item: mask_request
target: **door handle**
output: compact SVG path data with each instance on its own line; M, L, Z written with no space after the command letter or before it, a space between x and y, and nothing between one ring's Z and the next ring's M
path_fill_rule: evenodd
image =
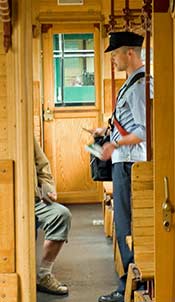
M162 214L163 222L163 226L165 230L165 231L169 232L171 230L172 222L172 214L174 211L174 210L170 202L169 197L168 179L167 177L164 177L164 184L165 198L164 202L162 204Z

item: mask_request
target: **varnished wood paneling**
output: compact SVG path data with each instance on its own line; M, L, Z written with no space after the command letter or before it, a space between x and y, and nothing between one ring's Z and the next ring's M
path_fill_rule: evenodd
M0 97L1 108L0 111L0 120L4 120L7 119L7 101L6 97Z
M153 196L153 162L140 162L134 164L132 168L132 235L134 250L134 256L135 262L142 274L143 278L153 277L154 273L154 219Z
M97 0L99 1L93 0L84 0L84 5L57 5L55 0L50 0L48 4L48 1L46 0L40 0L40 10L43 11L73 11L71 12L82 11L94 10L96 11L104 9L104 13L109 6L110 8L110 2L109 0L103 1L105 0ZM129 3L130 8L132 9L141 8L143 5L143 1L141 0L130 0ZM125 4L123 0L118 0L120 1L114 1L114 9L120 11L125 7ZM104 5L104 1L105 3L107 5Z
M1 240L0 249L0 273L5 272L11 272L11 273L15 271L15 244L14 239L15 241L14 218L14 179L13 162L9 160L7 161L2 161L1 159L0 164L0 201L1 199L0 206L0 236Z
M104 112L107 113L112 113L112 84L110 79L105 79L104 82ZM115 92L116 98L118 93L118 92L125 80L126 79L116 79L115 82Z
M0 301L7 302L19 302L19 289L18 278L17 274L13 273L14 274L10 273L12 274L0 274Z
M0 76L2 76L6 75L6 59L5 55L1 54L0 57Z
M41 106L40 89L40 81L34 81L33 84L33 93L34 111L34 130L35 136L39 142L41 142L41 138L42 124L42 110Z
M1 119L0 124L1 122L0 135L0 139L5 139L3 140L7 139L8 133L7 124L7 120L5 119Z
M70 11L74 13L75 12L79 11L81 12L91 10L99 11L101 8L101 0L99 1L89 0L85 0L85 1L84 5L57 5L57 2L54 0L50 0L48 4L48 1L46 0L40 0L40 11L48 11L49 9L49 12L55 11L68 12Z
M2 75L1 77L0 75L0 97L3 97L7 95L7 91L6 88L7 90L6 76Z
M2 34L0 34L0 43L2 42L1 46L0 44L0 102L1 106L0 115L0 159L4 159L8 157L8 119L7 100L7 77L6 72L7 74L6 67L6 56L3 49L2 50L3 46Z
M83 118L77 114L77 116L73 116L69 118L63 118L56 121L55 127L55 131L58 135L57 134L56 147L56 161L56 173L58 196L59 200L63 202L84 202L99 201L98 183L93 181L90 175L90 158L89 154L85 149L85 145L89 143L93 142L92 136L81 129L84 127L90 129L94 128L98 121L98 116Z
M3 139L0 139L0 155L1 159L3 159L7 158L8 150L9 149L8 142L7 138ZM1 124L1 120L0 122Z
M90 141L89 134L83 131L81 127L90 128L94 128L100 126L102 117L101 112L102 101L101 98L101 85L100 74L102 74L100 60L100 35L99 28L91 24L60 25L61 26L55 25L49 31L49 32L43 35L44 70L44 105L45 109L49 108L54 111L54 117L53 121L44 121L44 149L51 164L52 171L57 185L58 196L59 202L79 202L81 203L102 201L103 197L102 192L102 184L93 181L90 172L90 159L89 154L85 150L85 145ZM95 58L95 71L96 77L95 81L96 93L96 100L95 105L91 106L65 107L59 108L55 106L54 102L53 89L54 85L53 78L52 43L52 34L58 32L75 33L79 32L83 33L90 32L94 32ZM91 136L91 142L93 141Z
M154 131L153 135L154 139L154 171L155 191L154 195L155 199L155 262L156 272L155 285L156 301L161 302L174 300L175 284L174 276L175 268L175 263L174 259L175 251L175 233L174 224L170 232L166 232L163 227L162 212L162 204L165 199L164 177L166 176L168 180L169 199L173 206L175 206L175 189L174 191L175 183L174 174L175 168L174 155L174 132L175 126L174 115L175 117L174 78L175 69L173 52L174 46L174 33L173 22L170 13L154 13L153 22L154 64L154 112L153 116L154 124ZM159 143L163 137L166 137L166 147ZM167 286L165 286L165 275L166 277L166 282ZM166 262L162 260L166 258Z
M35 249L34 206L34 176L33 165L34 161L33 154L33 97L32 90L33 86L32 71L32 10L32 0L18 0L12 1L13 11L12 9L13 24L17 24L13 28L13 46L7 55L8 77L8 108L10 112L9 125L9 144L10 148L9 153L13 156L15 163L15 228L16 236L15 253L16 271L20 281L18 285L20 295L19 296L17 302L36 302L36 294Z
M5 54L5 53L3 45L3 34L4 33L0 32L0 55Z

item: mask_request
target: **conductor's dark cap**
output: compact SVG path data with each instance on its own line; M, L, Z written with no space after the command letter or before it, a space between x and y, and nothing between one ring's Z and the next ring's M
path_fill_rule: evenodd
M111 32L109 36L110 40L109 41L109 45L105 51L105 53L114 50L123 46L130 46L132 47L137 46L141 47L143 43L144 37L133 32L128 32L124 31L126 32Z

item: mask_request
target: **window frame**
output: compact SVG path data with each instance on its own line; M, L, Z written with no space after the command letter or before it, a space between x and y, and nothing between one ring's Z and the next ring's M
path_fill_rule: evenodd
M49 78L45 79L43 78L44 83L45 83L43 99L44 99L44 110L47 110L47 108L51 108L54 112L75 111L92 111L101 110L102 102L102 94L101 65L101 57L100 38L101 40L100 31L100 23L90 24L85 23L79 24L68 24L63 23L59 24L54 24L47 33L43 34L43 53L45 57L43 63L44 61L43 68L48 71L43 73L44 76L49 74ZM53 52L53 34L57 34L60 33L65 33L74 34L79 33L77 34L86 33L94 33L94 72L95 94L95 104L87 106L73 106L59 107L55 106L54 101L54 85Z
M95 76L95 54L94 47L92 48L94 49L76 49L74 50L65 48L64 46L66 45L66 40L64 36L68 33L59 33L55 35L60 35L58 43L59 47L58 51L54 46L53 53L53 62L54 84L54 99L55 107L69 107L86 106L90 106L95 105L96 100L95 89L95 82L93 85L89 85L89 86L93 86L94 94L93 99L88 101L74 100L66 100L65 96L66 88L72 89L82 90L80 89L86 86L87 86L86 90L88 87L88 85L83 85L80 87L74 89L74 85L64 85L65 76L66 72L65 66L67 65L66 61L69 57L74 59L78 58L83 59L83 57L87 59L91 57L93 58L93 76ZM56 102L56 98L58 97L58 93L57 95L56 90L55 83L55 79L59 78L58 77L58 73L56 76L56 62L55 58L57 55L60 60L60 83L61 84L57 86L60 86L61 98L60 102ZM91 34L92 35L93 45L94 45L94 33L90 32L92 33L83 33L79 34L82 35ZM53 46L55 42L56 44L56 40L54 40L54 35L56 34L53 34ZM77 35L77 33L71 33L70 36ZM81 41L81 39L77 36L77 40ZM82 42L86 40L82 37ZM71 41L71 36L70 39ZM72 75L75 76L77 75Z

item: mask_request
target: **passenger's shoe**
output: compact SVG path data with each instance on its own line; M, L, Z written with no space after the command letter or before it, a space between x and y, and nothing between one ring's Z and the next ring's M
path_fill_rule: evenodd
M104 295L99 297L98 302L124 302L124 296L120 293L117 291L116 291L112 292L112 293L108 295Z
M37 289L38 291L47 293L57 295L68 295L68 288L65 284L61 284L52 274L48 274L38 280L40 281L37 281Z

